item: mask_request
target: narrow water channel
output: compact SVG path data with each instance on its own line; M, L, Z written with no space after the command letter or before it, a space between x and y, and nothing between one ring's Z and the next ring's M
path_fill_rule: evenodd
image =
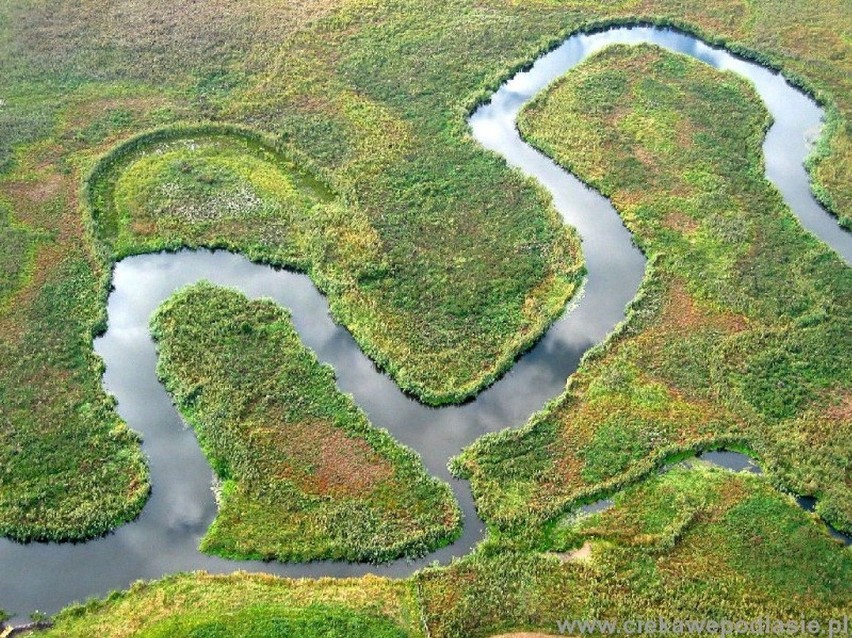
M482 434L518 426L560 392L586 350L603 339L623 317L626 304L636 295L646 264L610 203L522 141L514 125L520 107L551 82L600 48L616 43L651 43L695 57L720 69L732 70L752 80L775 121L764 143L767 177L774 182L804 226L835 249L848 264L852 259L852 238L813 200L803 162L823 114L817 105L774 73L672 30L637 27L574 36L509 80L469 120L474 137L483 145L540 182L551 192L557 211L581 233L588 274L581 296L531 351L524 355L504 377L466 405L434 409L408 398L364 356L348 332L329 319L327 303L306 276L251 263L243 257L225 252L187 251L139 256L126 259L116 265L108 308L109 329L94 345L106 364L104 387L117 398L119 415L144 436L143 448L150 461L153 493L140 518L105 537L82 544L19 544L0 538L0 605L22 621L35 609L51 614L70 603L126 587L135 580L156 578L178 571L202 569L212 572L259 571L291 576L355 576L367 573L401 577L437 560L442 563L467 553L483 537L483 525L476 515L468 484L449 477L446 461ZM147 327L152 311L178 288L202 279L237 288L251 297L270 297L289 309L303 341L337 371L339 388L352 394L372 421L421 454L429 472L451 483L466 518L464 533L456 543L415 561L403 560L380 566L326 561L293 565L219 559L197 552L198 543L215 515L211 469L155 375L156 352ZM724 466L743 462L740 456L713 457Z

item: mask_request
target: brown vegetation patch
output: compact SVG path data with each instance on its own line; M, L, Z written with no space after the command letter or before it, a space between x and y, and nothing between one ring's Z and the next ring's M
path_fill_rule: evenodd
M847 389L840 392L835 402L831 404L826 411L827 418L836 422L852 422L852 391Z
M38 168L38 180L9 182L0 186L0 192L12 201L14 216L31 229L42 229L52 233L58 243L65 243L78 242L83 234L82 216L76 207L74 194L76 181L79 177L76 173L62 174L56 172L50 167L46 166Z
M692 121L687 118L682 118L677 121L675 131L678 148L682 150L694 147L695 145L695 136L696 130Z
M685 235L693 232L699 228L700 224L693 218L679 211L673 211L664 215L663 220L663 225Z
M633 191L625 189L620 189L612 194L611 199L612 205L619 210L628 211L642 203L646 195L643 191Z
M10 182L3 189L10 197L15 204L27 207L40 205L45 203L57 195L62 187L64 181L61 175L57 174L51 174L37 180Z
M293 482L307 494L351 497L361 497L367 495L382 482L391 478L393 471L391 465L364 440L349 436L341 429L325 421L318 420L258 429L258 436L269 440L271 447L281 451L274 453L278 468L271 468L276 476Z
M845 441L852 440L852 392L845 390L833 390L837 395L819 397L806 412L797 421L797 433L796 444L813 451L820 450L820 454L832 456L845 454L837 447L843 445ZM847 471L843 478L852 485L852 474ZM779 431L779 435L784 439L790 436L783 431Z
M727 333L734 333L745 329L749 323L745 317L731 313L726 313L699 304L687 290L681 281L674 280L669 288L660 323L661 330L668 331L688 332L703 328L713 327Z
M714 511L717 513L722 513L732 506L746 498L749 493L749 487L741 480L733 476L731 479L720 483L719 490L720 502L716 507L707 509L707 511Z
M32 55L47 64L54 59L72 59L78 51L78 42L87 40L106 50L116 50L133 59L133 63L123 66L125 74L148 80L158 79L171 72L188 72L213 60L218 64L223 57L236 50L245 53L255 42L275 42L336 9L337 2L321 0L293 3L271 3L264 0L225 0L221 2L198 0L176 3L163 0L126 0L106 6L96 0L64 0L59 2L34 5L24 12L19 26L20 39L32 49Z
M48 283L55 274L54 269L67 255L68 247L58 244L46 244L39 246L33 261L32 274L20 289L14 293L8 305L11 311L0 314L0 334L10 342L16 342L24 337L29 326L25 317L32 304L42 291L43 287Z
M634 157L636 157L649 171L655 178L661 174L660 166L662 159L659 155L647 148L642 146L637 146L632 149Z
M154 109L165 106L169 103L164 97L157 95L133 97L129 96L123 97L98 97L85 99L73 104L66 110L64 131L71 132L83 129L110 111L124 110L136 116L143 116Z
M131 223L130 226L133 233L139 236L145 237L154 235L157 231L157 226L154 220L134 218Z

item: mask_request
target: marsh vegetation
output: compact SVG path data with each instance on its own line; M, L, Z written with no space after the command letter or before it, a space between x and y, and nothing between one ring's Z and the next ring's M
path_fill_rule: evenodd
M124 430L100 384L100 364L91 354L92 333L101 329L112 254L93 242L78 188L102 154L142 131L201 121L248 125L271 137L294 157L306 157L364 216L375 235L385 270L350 289L335 311L370 354L406 388L435 403L467 397L498 374L560 313L580 278L576 239L561 226L540 192L470 140L464 120L469 109L512 71L569 32L593 25L639 20L676 25L755 56L798 80L827 104L830 122L815 161L816 190L841 218L849 215L849 65L842 33L850 18L842 3L741 2L722 0L691 5L664 0L619 3L491 2L475 6L462 0L431 6L410 2L385 4L247 1L222 12L213 1L191 6L130 0L105 8L96 1L43 4L27 1L5 4L0 22L0 128L0 207L8 218L3 283L0 459L0 533L16 538L87 539L137 515L149 491L147 472L135 438ZM249 248L234 234L227 241Z
M330 297L333 315L404 389L433 405L463 401L504 373L562 311L583 275L578 238L559 222L542 191L471 140L464 116L512 71L574 30L638 21L677 26L781 70L825 104L829 118L809 164L817 197L848 226L852 207L849 12L843 3L634 0L619 3L515 2L380 3L247 0L222 11L219 3L21 1L0 8L0 397L0 534L23 541L89 539L137 516L151 488L138 437L123 424L100 384L102 364L91 352L92 336L102 330L111 266L124 255L183 246L227 247L261 261L305 270ZM521 430L485 438L464 452L453 467L470 479L491 535L476 553L445 569L427 570L406 581L286 581L248 576L180 575L63 612L51 635L160 636L276 635L483 636L518 629L552 631L563 617L696 613L708 618L808 613L821 618L849 614L850 556L776 486L818 497L818 513L839 528L852 531L850 355L852 279L835 255L802 231L763 176L759 146L768 118L747 84L680 57L644 48L609 50L571 74L529 109L520 125L530 141L611 199L652 264L626 326L587 358L567 390ZM422 551L450 538L457 523L447 490L428 478L410 453L372 429L295 337L283 310L201 287L194 310L208 321L168 322L193 291L167 305L157 319L165 377L225 484L222 514L205 541L206 549L230 556L379 558ZM669 456L719 446L742 448L760 459L771 479L686 468L636 483ZM269 420L299 427L303 442L320 433L363 466L388 470L354 498L344 492L365 487L334 475L340 463L316 458L316 447L270 440ZM296 517L269 518L269 498L294 504L312 542L297 546L287 536ZM588 518L576 517L573 507L602 493L619 493L613 510ZM379 517L394 511L394 524L371 531L363 513L372 506ZM276 377L266 347L289 352L283 376ZM340 532L341 511L364 534L353 541ZM246 379L261 379L279 403L253 392ZM288 372L312 380L305 388L285 383ZM585 546L588 561L567 555ZM269 486L251 472L277 477Z
M480 514L493 525L510 526L552 517L573 502L635 480L669 455L692 449L732 446L751 450L779 482L798 492L820 498L819 512L840 529L852 530L852 486L846 462L852 452L852 421L849 416L852 369L852 273L835 254L803 230L763 175L760 145L768 118L753 90L742 79L654 47L610 47L575 69L521 113L520 130L532 143L610 198L652 264L626 326L606 343L589 354L564 395L547 406L523 429L483 438L462 454L455 467L472 480Z
M570 618L630 619L666 619L800 618L820 621L825 636L829 620L848 614L852 583L852 557L789 497L781 494L763 477L697 465L678 467L617 494L613 508L592 515L572 513L536 530L536 535L494 537L471 555L448 567L427 569L404 581L368 577L357 579L290 580L244 574L225 577L195 574L173 576L154 583L134 585L129 591L62 611L53 630L32 636L172 637L227 636L309 636L392 636L446 638L483 638L517 630L557 634L558 623Z
M285 310L270 300L250 301L238 292L201 282L177 293L162 305L152 319L152 331L159 348L158 373L187 421L191 424L218 478L218 515L201 544L202 550L230 557L304 561L326 559L377 561L422 554L452 540L460 530L461 515L448 485L428 476L418 455L396 442L387 432L371 427L364 412L336 388L332 368L322 365L302 343Z

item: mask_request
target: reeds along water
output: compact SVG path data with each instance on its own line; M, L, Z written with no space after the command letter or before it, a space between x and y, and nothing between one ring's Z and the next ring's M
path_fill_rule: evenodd
M270 296L289 309L303 341L336 370L339 388L354 395L374 425L388 429L395 437L421 454L430 473L450 481L446 461L481 435L519 425L559 393L587 350L605 338L624 317L625 306L636 295L646 264L609 202L519 139L514 120L521 107L553 80L606 45L650 43L698 58L720 69L732 70L751 80L775 120L764 145L767 173L805 227L835 249L848 263L852 258L852 238L813 200L803 163L808 150L805 133L819 125L823 113L813 101L769 70L675 31L637 26L574 36L507 81L469 120L477 141L546 186L563 218L581 233L588 274L580 299L508 373L470 403L438 409L428 408L405 395L365 357L347 331L330 320L326 302L306 276L280 271L226 252L186 251L131 257L116 265L108 309L108 330L95 344L106 365L105 388L117 397L119 414L144 437L143 449L150 460L153 493L140 518L106 537L82 544L20 544L0 540L0 572L18 576L0 580L0 602L23 617L34 608L50 614L71 602L125 588L134 580L157 578L176 571L201 569L216 572L247 570L294 576L354 576L369 573L403 577L436 560L444 563L469 551L484 535L466 482L451 480L467 521L461 539L419 560L377 565L324 562L295 565L225 560L198 553L198 542L215 515L211 471L192 434L184 425L155 374L156 352L148 331L148 316L177 288L202 279L239 289L251 297Z

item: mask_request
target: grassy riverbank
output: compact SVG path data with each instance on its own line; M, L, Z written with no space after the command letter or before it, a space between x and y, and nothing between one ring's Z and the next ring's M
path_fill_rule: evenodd
M522 112L520 129L531 142L609 197L653 264L625 329L587 357L565 394L550 404L523 429L485 437L466 450L458 463L459 471L471 477L481 514L491 523L506 526L553 517L572 502L634 480L672 452L725 445L751 448L778 483L820 499L818 510L837 527L852 530L852 483L847 464L852 452L852 271L831 251L803 231L762 173L761 142L768 117L750 86L743 80L682 56L645 46L609 48L574 70Z
M373 428L351 398L337 390L332 370L302 344L285 310L270 301L250 301L238 292L202 283L181 290L159 307L152 319L152 331L159 348L158 373L196 434L221 483L218 489L219 513L202 542L202 550L230 557L304 561L324 559L375 561L422 554L455 538L462 519L449 486L427 476L419 456L397 443L387 432Z
M558 623L571 619L630 620L729 620L767 618L820 620L822 636L827 634L829 619L847 616L852 589L852 556L790 498L779 494L764 478L714 469L675 469L617 494L613 508L590 516L571 514L537 531L536 538L511 536L490 540L476 553L447 568L427 570L418 575L428 633L433 638L479 638L512 631L530 630L559 635Z
M69 608L57 616L55 629L31 635L47 638L212 638L273 638L287 636L303 638L328 638L336 636L351 638L424 638L415 590L412 583L373 577L345 580L291 580L261 575L242 574L216 576L198 573L172 576L150 584L139 583L126 592L112 595L106 600Z
M112 254L91 239L80 186L100 155L142 131L198 121L241 124L259 130L295 156L307 158L347 199L347 215L369 222L363 231L377 242L383 270L352 285L334 311L370 353L408 389L436 402L466 397L509 366L514 354L538 336L576 286L578 260L575 241L557 222L540 193L469 139L464 121L467 111L505 76L566 33L595 24L636 19L675 24L742 47L793 74L837 108L830 111L833 136L821 144L816 174L820 193L842 217L850 215L850 95L849 15L842 3L720 0L689 4L676 0L582 3L572 1L389 3L248 0L227 5L207 0L184 6L169 2L13 0L0 6L0 233L3 257L0 271L0 534L21 539L80 539L99 534L137 515L148 493L148 477L136 440L122 425L100 387L100 363L91 355L91 331L101 328ZM228 230L228 244L248 250L244 226Z
M852 586L852 554L828 536L821 524L759 476L700 467L675 468L616 495L613 508L594 515L571 514L539 530L536 538L504 536L490 540L475 553L446 568L429 568L404 581L370 577L354 580L291 580L252 575L212 576L201 574L173 576L59 613L54 630L29 634L46 638L86 636L118 638L251 636L255 638L286 636L480 638L519 630L559 634L558 623L569 619L634 620L726 620L767 618L820 620L820 636L827 636L828 620L848 615Z

